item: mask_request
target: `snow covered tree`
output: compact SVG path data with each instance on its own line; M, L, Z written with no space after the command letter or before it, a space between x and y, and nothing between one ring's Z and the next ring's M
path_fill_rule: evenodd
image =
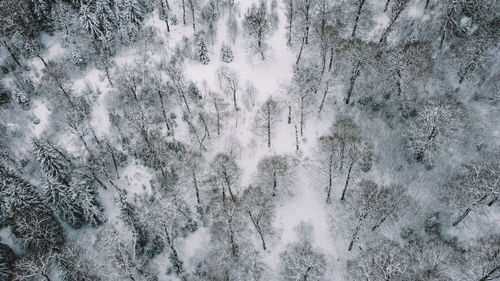
M139 198L139 204L138 208L142 211L138 213L138 222L143 226L150 236L158 236L162 242L169 250L169 258L176 274L183 280L185 280L185 270L183 266L183 262L178 253L176 244L176 240L180 237L184 237L188 234L184 230L192 223L192 219L183 207L178 197L171 200L166 197L151 197L147 195Z
M324 280L327 263L326 257L319 249L315 248L312 244L314 240L312 236L312 226L308 225L303 222L300 223L296 229L298 233L299 239L296 243L289 245L285 251L280 255L281 273L285 281L286 280L312 280L317 281Z
M0 244L0 278L3 280L9 280L12 278L13 270L13 264L16 260L16 256L12 250L8 245L1 243Z
M236 201L238 193L239 181L241 170L238 166L233 156L223 153L218 153L211 162L211 170L210 177L209 181L213 183L217 189L221 189L222 193L222 202L226 202L226 189L228 190L230 197L232 201Z
M272 221L273 223L273 215L275 210L275 206L272 200L272 198L267 195L268 192L260 186L250 186L245 189L241 198L241 203L244 209L248 215L252 224L259 236L262 243L263 250L267 249L265 238L266 235L271 235L273 232Z
M225 43L223 43L221 49L221 54L220 56L222 61L226 63L231 63L234 59L234 58L231 46Z
M258 7L254 2L252 5L247 11L245 15L245 19L244 23L245 29L249 35L253 38L255 42L252 42L251 46L253 50L261 55L262 60L266 59L265 58L264 53L267 48L265 42L265 38L270 31L270 26L268 20L266 2L261 1Z
M271 148L273 133L277 123L280 119L281 110L277 101L276 101L270 96L264 103L259 110L255 118L255 127L257 134L263 138L267 143L268 148Z
M343 171L345 167L347 170L346 180L342 195L340 200L344 200L347 189L352 176L352 173L358 169L365 172L371 169L372 148L371 144L365 141L361 137L360 132L358 127L350 117L342 117L337 120L332 127L330 135L320 137L320 149L326 151L329 156L329 160L325 163L328 165L329 175L329 184L327 190L327 203L330 199L331 185L331 181L333 177L333 159L335 158L338 163L338 167L339 171Z
M160 0L158 1L159 5L159 15L160 19L164 21L166 25L167 29L167 32L170 32L170 28L169 21L171 11L167 0Z
M500 247L499 249L500 237L498 234L492 234L476 239L471 246L467 250L468 254L466 258L469 266L462 267L465 272L465 278L482 281L493 280L498 278L500 273Z
M201 20L203 24L207 29L207 31L210 36L212 45L215 43L216 28L217 24L217 20L219 17L218 12L217 14L216 4L214 0L210 0L202 7L201 14Z
M288 190L293 181L293 164L290 158L286 156L278 155L274 155L272 156L264 157L258 162L257 167L258 178L257 182L264 188L270 192L272 196L276 196L278 192Z
M210 60L208 54L208 49L203 39L199 37L197 45L198 58L202 64L206 65L208 64Z
M358 238L359 233L365 225L376 217L381 207L384 203L384 199L385 195L383 189L373 181L365 180L360 182L359 189L352 192L354 193L349 203L348 207L352 212L356 221L355 228L349 245L348 250L351 251L355 242Z
M75 201L75 197L71 187L60 182L52 178L46 178L42 186L44 190L45 195L49 204L53 207L56 212L62 219L75 228L80 228L84 223L84 219L82 211L78 206Z
M232 97L235 112L239 110L237 103L237 92L239 88L239 78L238 73L234 70L228 67L224 66L220 66L217 70L217 76L219 84L220 89L228 95Z
M309 112L310 106L314 101L314 98L319 88L321 71L315 66L296 66L294 69L293 83L288 94L292 97L291 103L293 111L292 114L296 117L292 117L293 121L298 120L300 131L300 136L303 137L307 116Z
M445 151L444 147L448 147L460 141L460 137L463 130L463 125L466 118L465 111L462 104L450 96L443 96L430 99L422 105L417 114L416 118L410 119L407 129L406 135L408 138L408 148L418 162L426 163L432 165L437 156Z
M500 195L500 170L497 162L480 161L476 161L471 163L463 165L457 173L448 183L444 185L442 192L442 200L452 206L453 210L457 209L461 213L453 222L453 226L457 225L465 219L469 213L482 205L492 206Z
M41 207L32 206L28 211L20 212L20 210L16 210L12 227L12 232L18 240L22 248L34 253L43 253L50 250L59 248L64 242L63 230L61 226L50 210L45 209Z
M408 256L403 249L399 246L397 242L382 238L370 245L366 250L361 252L361 256L354 260L349 262L348 267L348 274L345 276L350 280L400 280L400 278L404 279L409 262Z
M388 25L382 34L379 42L381 43L386 41L386 39L392 28L395 22L397 21L401 14L406 8L408 6L409 0L394 0L392 6L390 16L390 20Z
M31 141L36 154L38 163L42 164L41 165L41 169L45 178L51 178L64 184L68 184L70 172L70 161L61 150L56 148L53 144L42 138L35 138Z

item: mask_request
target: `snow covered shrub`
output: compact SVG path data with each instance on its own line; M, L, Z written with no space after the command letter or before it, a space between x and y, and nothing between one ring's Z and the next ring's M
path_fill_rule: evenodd
M87 62L82 53L78 50L73 50L68 54L66 59L72 64L76 66L81 69L83 69L86 67L87 63Z
M221 50L221 61L225 62L226 63L231 63L234 59L234 58L231 46L225 43L223 43Z

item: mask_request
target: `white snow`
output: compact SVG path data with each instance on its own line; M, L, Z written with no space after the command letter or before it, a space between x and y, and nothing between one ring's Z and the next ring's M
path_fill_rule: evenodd
M33 102L33 113L35 117L39 119L39 124L35 124L33 125L33 129L32 131L34 135L38 137L43 131L47 126L49 121L48 119L50 114L50 111L44 102L40 100L37 100Z

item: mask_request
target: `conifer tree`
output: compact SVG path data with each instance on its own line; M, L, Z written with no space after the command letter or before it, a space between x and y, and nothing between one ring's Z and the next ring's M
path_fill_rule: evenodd
M208 49L203 39L199 39L198 44L198 55L199 59L202 64L207 65L209 62L210 61L208 55Z
M68 183L69 173L69 165L68 160L60 150L56 149L54 145L42 138L35 138L31 141L36 154L38 163L39 163L44 177L53 179L66 184Z

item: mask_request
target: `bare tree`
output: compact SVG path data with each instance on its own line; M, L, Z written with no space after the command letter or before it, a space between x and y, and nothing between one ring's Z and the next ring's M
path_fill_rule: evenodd
M241 171L233 157L229 155L222 153L218 153L214 158L211 163L211 168L210 181L218 187L222 189L222 202L226 203L226 188L228 191L232 201L235 202L237 199L237 192L239 185L239 180Z
M396 242L382 238L370 245L367 249L363 251L358 259L349 262L347 278L350 280L398 280L403 277L404 278L409 263L409 259L407 254Z
M409 2L409 0L394 0L394 2L392 8L390 17L390 21L387 27L383 33L382 32L381 39L378 41L381 43L385 41L386 41L387 36L390 32L392 28L392 27L397 20L401 14L405 9Z
M442 196L443 201L451 203L456 208L464 210L453 222L453 226L457 225L465 219L470 212L482 205L492 206L497 200L500 195L500 170L498 164L494 162L481 161L477 161L469 164L463 165L456 175L452 178L450 182L444 185L442 192Z
M239 88L239 78L237 73L229 68L225 66L220 66L217 71L217 76L221 90L227 94L232 96L233 103L235 112L239 110L237 103L237 92Z
M280 255L281 271L284 280L310 280L317 281L324 280L324 277L327 265L326 257L320 250L313 247L312 226L308 226L303 221L297 228L296 230L299 236L299 241L288 246L286 250Z
M289 185L291 184L293 175L293 165L288 157L279 155L275 155L266 157L260 160L257 166L258 176L258 183L265 188L269 188L271 192L272 196L276 196L277 192L282 190L286 190Z
M254 4L250 7L246 13L244 25L246 30L249 34L256 42L251 45L256 52L260 54L263 61L265 57L264 52L266 48L265 41L265 37L271 30L269 25L267 11L266 2L261 1L258 7Z
M409 120L406 134L408 138L408 148L414 155L416 160L420 162L430 161L431 165L435 157L442 151L444 147L455 143L463 130L463 124L465 117L463 106L452 97L445 97L431 99L421 107L416 118Z
M262 136L266 141L269 148L271 147L273 132L275 128L276 124L280 118L281 110L277 102L270 96L264 103L256 114L254 126L256 131L258 135Z
M267 250L267 246L265 240L265 236L273 234L273 229L272 224L274 211L275 207L271 197L267 196L267 192L260 186L249 186L243 193L241 200L243 208L248 215L252 224L259 236L262 243L263 250Z

